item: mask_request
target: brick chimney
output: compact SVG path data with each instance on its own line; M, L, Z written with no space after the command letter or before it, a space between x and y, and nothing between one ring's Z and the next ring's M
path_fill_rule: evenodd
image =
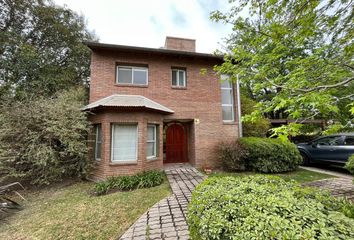
M171 37L167 36L165 42L165 47L166 49L177 50L182 51L195 52L195 39L189 39L183 38Z

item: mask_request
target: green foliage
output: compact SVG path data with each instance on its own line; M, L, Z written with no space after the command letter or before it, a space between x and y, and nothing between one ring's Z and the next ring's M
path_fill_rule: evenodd
M28 180L33 184L49 184L49 183L62 180L68 177L83 177L87 175L90 165L87 156L87 144L86 142L89 125L86 118L86 114L80 110L84 103L86 97L84 89L80 88L62 92L51 98L40 97L36 100L30 101L8 103L0 113L0 124L1 128L0 135L0 176L19 178L23 180Z
M0 100L14 97L17 99L32 98L35 96L50 96L58 91L85 84L88 82L89 73L90 53L89 49L81 41L94 39L94 35L87 30L84 18L66 7L55 6L50 0L12 0L10 1L0 1L0 67L1 71L0 78Z
M232 142L227 142L221 143L218 147L217 153L220 161L222 164L223 169L227 171L242 171L246 170L245 161L246 156L247 158L248 152L242 144L238 141L234 141Z
M260 117L255 118L251 121L243 121L242 126L243 136L248 137L266 137L266 135L270 127L270 121L262 116ZM257 107L256 108L257 103L253 100L249 98L244 95L241 95L241 105L242 115L251 114Z
M347 217L339 211L341 204L328 194L315 189L305 188L294 182L286 182L278 177L262 176L248 176L246 177L227 177L221 178L211 177L205 180L202 184L198 185L193 193L191 202L188 207L187 221L189 226L191 239L225 240L231 239L354 239L354 220Z
M354 175L354 155L351 155L346 163L345 167L350 173ZM353 182L354 184L354 179Z
M94 193L97 195L102 195L107 194L111 190L120 190L125 191L143 188L148 188L152 187L157 186L163 183L164 179L164 174L159 171L146 171L148 172L144 172L131 176L117 176L109 177L107 180L96 183L94 189Z
M229 11L224 13L217 11L213 12L211 16L213 20L232 25L233 32L226 41L228 50L224 58L224 63L215 68L219 73L231 76L231 81L235 81L238 75L241 83L259 103L249 118L245 117L246 120L256 116L281 112L291 119L296 119L300 125L302 119L333 119L344 125L353 120L354 64L354 43L353 39L354 25L354 2L349 0L337 1L278 0L251 1L245 0L231 1ZM296 131L298 126L292 125L275 132L284 136L286 131Z
M277 139L261 138L250 137L248 138L241 138L240 142L246 149L248 153L247 157L245 159L247 169L259 172L266 173L273 173L291 171L295 170L302 161L301 156L295 145L289 142Z

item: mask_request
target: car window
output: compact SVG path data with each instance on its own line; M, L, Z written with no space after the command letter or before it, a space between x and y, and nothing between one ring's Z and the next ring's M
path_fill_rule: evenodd
M341 139L341 137L339 136L334 136L332 137L328 137L322 138L316 141L315 143L322 146L331 146L340 145Z
M346 136L344 143L344 145L347 145L354 146L354 136Z

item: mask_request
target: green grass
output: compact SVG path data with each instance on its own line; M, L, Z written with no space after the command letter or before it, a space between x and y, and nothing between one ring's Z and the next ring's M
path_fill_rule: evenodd
M271 175L278 176L286 180L295 180L301 183L314 181L329 178L333 178L334 176L326 174L311 171L303 169L299 169L293 172L277 174L263 174L266 175ZM249 172L232 173L226 172L216 172L218 173L214 173L210 176L224 177L225 176L241 176L258 174L259 173Z
M56 239L116 239L138 218L150 207L161 199L170 194L170 189L166 180L162 185L156 187L125 192L118 192L102 196L90 196L88 192L93 189L94 183L90 182L81 182L65 187L55 187L34 191L28 191L23 193L27 200L24 204L24 210L18 212L6 219L7 223L0 223L0 239L43 239L47 240Z

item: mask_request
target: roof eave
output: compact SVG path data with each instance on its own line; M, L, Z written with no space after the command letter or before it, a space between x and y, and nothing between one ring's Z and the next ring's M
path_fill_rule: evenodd
M152 53L170 55L185 56L203 58L212 59L218 61L223 61L223 56L221 55L216 55L205 53L193 52L174 50L162 48L152 48L142 47L132 46L122 45L108 44L89 41L82 42L92 50L105 50L122 51L126 51Z
M173 110L167 111L160 109L151 108L143 106L107 106L99 105L94 107L88 108L85 107L81 109L82 111L86 112L90 112L101 109L110 109L129 110L136 110L140 111L141 110L146 111L157 112L168 115L169 114L173 114L174 112Z

